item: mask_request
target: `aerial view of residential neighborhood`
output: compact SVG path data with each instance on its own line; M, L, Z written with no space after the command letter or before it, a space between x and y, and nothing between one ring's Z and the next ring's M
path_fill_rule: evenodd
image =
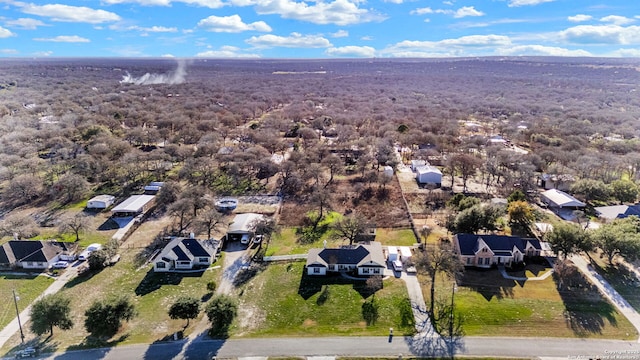
M638 180L640 175L639 62L625 59L503 57L499 58L318 60L130 59L5 59L0 65L0 356L58 359L191 359L506 358L511 359L640 358L640 213Z

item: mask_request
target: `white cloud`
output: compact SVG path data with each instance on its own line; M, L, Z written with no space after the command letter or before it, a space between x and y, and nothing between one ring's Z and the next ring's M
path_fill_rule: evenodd
M415 15L433 14L434 12L434 10L433 9L429 7L424 7L426 8L420 8L410 11L410 14Z
M567 41L572 43L595 44L603 44L607 45L618 44L623 45L640 44L640 26L632 26L624 27L616 25L581 25L569 28L559 33L560 37Z
M339 30L334 33L330 34L331 36L335 38L339 38L348 37L349 35L348 31L344 30L340 29L342 30Z
M539 45L521 45L505 48L499 48L496 52L501 55L512 56L558 56L581 57L586 57L593 56L590 52L580 49L576 50L572 50L564 48Z
M164 54L160 56L163 58L175 58L175 56L171 54Z
M420 8L410 11L410 14L415 15L419 15L432 14L436 13L438 14L451 15L455 18L460 18L472 16L475 17L479 16L483 16L486 14L477 10L472 6L466 6L456 10L446 9L433 9L429 7Z
M271 32L272 28L263 21L259 21L248 24L244 23L239 15L226 16L223 17L213 16L203 19L198 22L198 26L203 28L208 31L216 32L237 33L245 31L250 31Z
M607 56L618 57L640 57L640 49L634 49L636 48L632 49L619 49L614 51Z
M591 20L593 17L589 15L581 14L576 14L578 15L568 17L567 20L571 22L583 22Z
M214 58L260 58L259 54L244 53L240 52L240 49L234 46L223 46L218 50L210 50L202 52L196 54L197 57Z
M37 27L42 26L46 26L44 25L46 24L39 20L30 18L18 18L20 19L10 20L5 23L5 24L10 27L20 28L22 29L33 30L37 29Z
M304 2L298 2L291 0L253 0L256 12L262 15L276 14L286 19L293 19L318 24L334 24L339 26L384 20L383 16L359 7L361 0L335 0L331 2L326 2L318 1L311 4ZM249 3L249 1L243 1L243 3Z
M328 48L325 52L327 55L341 57L362 57L369 58L375 56L375 50L373 47L365 46L346 46L342 47L334 47Z
M361 40L366 41L372 41L375 39L371 36L363 36L359 39Z
M383 0L384 2L397 4L401 4L405 1L401 0Z
M113 4L134 3L143 6L171 6L172 3L184 3L186 4L215 9L223 7L225 4L220 0L104 0L102 1L109 4Z
M86 7L72 6L60 4L34 5L34 4L16 3L24 13L50 18L55 21L66 22L73 22L97 24L101 23L119 21L120 17L117 14L103 10L97 10Z
M135 30L145 32L163 33L166 32L176 32L179 30L175 27L169 27L157 26L147 27L131 26L126 29L129 30Z
M60 35L62 36L58 36L51 38L34 38L33 40L37 41L56 42L77 43L86 43L90 42L90 40L76 35L68 36Z
M601 22L605 22L614 24L615 25L624 25L635 22L635 20L622 16L613 15L609 15L600 19Z
M510 0L508 6L511 7L527 6L532 5L537 5L543 3L552 2L556 0Z
M19 53L18 50L14 49L0 49L0 54L6 54L8 55L13 54L17 54Z
M32 54L36 57L47 57L52 55L53 53L53 51L39 51Z
M496 48L513 46L510 37L499 35L472 35L451 39L445 39L438 41L417 41L405 40L390 46L380 51L379 54L395 57L443 57L486 55L493 55ZM467 51L475 51L479 53L472 54Z
M477 10L472 6L465 6L455 11L453 15L454 18L461 18L471 16L475 17L479 16L483 16L486 15L482 12Z
M16 35L13 33L9 30L2 27L0 27L0 38L6 38Z
M270 35L254 36L246 40L247 43L257 47L278 47L301 48L326 48L331 46L331 43L324 37L316 35L302 35L298 33L292 33L290 36L286 37L268 34Z

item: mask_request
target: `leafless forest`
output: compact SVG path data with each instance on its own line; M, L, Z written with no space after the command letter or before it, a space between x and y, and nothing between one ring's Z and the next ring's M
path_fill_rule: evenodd
M191 60L93 59L3 60L0 65L0 183L3 214L19 206L52 203L70 204L96 194L108 193L121 197L137 191L149 181L166 181L168 185L160 200L161 204L183 204L197 210L205 193L213 196L279 192L291 203L322 209L333 206L356 207L391 196L378 170L381 165L399 165L398 149L405 148L404 160L425 158L453 176L470 176L507 194L515 188L527 190L535 186L535 173L567 174L607 184L624 176L634 180L640 168L640 101L636 87L640 84L640 61L624 59L487 58L479 59L400 60ZM528 153L512 151L503 144L489 145L488 139L498 134ZM343 194L341 184L349 180L352 196Z

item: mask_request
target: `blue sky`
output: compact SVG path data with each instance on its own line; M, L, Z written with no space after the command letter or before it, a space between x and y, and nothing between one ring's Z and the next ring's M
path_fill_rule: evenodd
M0 0L0 57L169 57L250 58L356 58L506 56L581 56L640 57L640 0L451 0L445 1L379 0L49 0L20 1Z

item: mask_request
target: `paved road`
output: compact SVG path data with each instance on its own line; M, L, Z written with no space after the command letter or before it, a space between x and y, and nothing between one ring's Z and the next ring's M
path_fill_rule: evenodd
M237 358L263 356L300 356L390 356L395 357L399 355L443 356L448 357L452 351L458 355L493 357L535 357L549 359L579 358L636 359L640 359L640 343L627 341L544 338L496 338L468 337L451 343L430 336L402 338L397 336L392 339L379 337L283 338L273 339L263 338L199 341L188 343L184 341L151 345L136 345L53 354L45 358L53 360L73 360L96 359L114 360L131 359L151 359L155 360L186 359Z

